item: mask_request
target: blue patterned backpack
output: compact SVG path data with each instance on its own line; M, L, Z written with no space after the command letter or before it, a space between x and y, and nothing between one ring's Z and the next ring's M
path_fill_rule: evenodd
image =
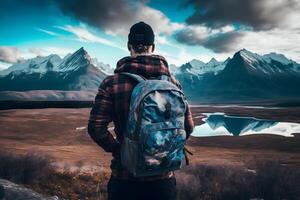
M184 127L185 114L187 107L187 102L183 93L177 86L170 81L168 76L164 75L159 79L151 79L147 80L139 75L128 73L121 73L137 81L138 83L133 90L131 98L127 127L127 132L125 133L123 142L121 145L121 162L124 167L136 177L142 177L159 175L168 172L179 169L184 157L184 146L186 139L186 133Z

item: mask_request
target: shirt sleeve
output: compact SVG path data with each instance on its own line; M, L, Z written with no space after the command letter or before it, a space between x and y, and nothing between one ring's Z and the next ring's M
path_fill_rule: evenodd
M111 93L109 89L109 81L112 77L107 77L100 85L91 110L89 119L88 124L88 133L93 140L101 147L107 152L114 152L119 146L118 142L108 130L108 124L112 121L113 107L114 109L113 102L113 98Z
M189 105L187 104L189 103L186 103L187 107L185 115L185 129L187 136L188 139L190 135L193 131L194 127L194 122L192 116L191 110Z

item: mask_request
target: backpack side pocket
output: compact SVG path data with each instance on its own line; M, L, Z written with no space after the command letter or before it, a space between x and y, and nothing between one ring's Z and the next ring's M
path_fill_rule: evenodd
M129 171L134 173L135 170L137 165L138 157L138 143L139 142L132 140L125 136L123 142L121 146L121 161L122 165L126 167Z

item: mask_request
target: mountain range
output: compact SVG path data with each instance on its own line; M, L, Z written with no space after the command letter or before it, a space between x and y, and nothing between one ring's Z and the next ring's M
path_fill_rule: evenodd
M8 68L0 72L0 100L90 100L94 98L97 89L100 83L109 73L103 70L103 68L107 68L107 70L111 70L107 65L100 63L96 60L91 58L85 49L81 48L72 54L69 54L62 59L57 55L51 55L44 57L38 57L15 64Z
M281 54L271 53L262 56L244 49L234 53L233 57L221 62L213 58L207 63L195 59L181 66L169 65L170 70L173 74L180 82L187 97L190 101L204 103L223 102L256 101L267 100L300 99L300 64L287 58ZM79 50L62 58L54 54L44 57L38 57L26 60L19 63L15 64L4 70L0 71L0 100L93 100L96 92L101 81L108 75L113 73L113 68L89 56L88 52L81 47Z
M182 85L188 99L197 102L203 102L207 103L214 102L224 103L233 102L237 102L264 101L299 100L300 94L300 64L287 58L281 54L271 53L262 56L244 49L242 49L234 54L233 58L229 58L223 62L218 62L215 60L206 64L199 62L196 66L194 62L190 62L183 65L175 73L175 75Z

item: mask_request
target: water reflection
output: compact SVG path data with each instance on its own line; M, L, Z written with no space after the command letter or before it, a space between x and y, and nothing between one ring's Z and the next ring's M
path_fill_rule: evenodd
M206 114L207 118L204 119L205 123L201 125L195 127L195 129L192 135L197 137L206 136L231 135L237 136L242 135L256 134L263 133L276 134L286 136L293 136L290 134L300 132L300 124L296 123L279 122L272 120L268 120L258 119L253 117L249 117L229 116L222 113L213 113L211 114Z

